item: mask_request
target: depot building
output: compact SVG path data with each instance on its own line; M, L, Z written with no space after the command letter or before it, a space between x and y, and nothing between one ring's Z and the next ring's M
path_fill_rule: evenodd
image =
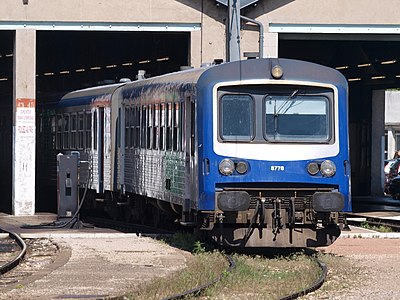
M1 0L0 7L0 140L0 182L3 193L0 211L17 215L31 215L37 212L50 212L56 209L56 194L53 202L45 200L48 191L42 189L40 179L43 168L37 158L40 147L36 137L40 129L36 112L38 106L59 100L64 94L73 90L106 83L118 82L123 78L134 79L139 70L144 70L149 77L180 70L184 66L198 67L204 64L229 60L232 39L239 38L238 58L271 57L293 58L314 62L335 68L343 73L349 82L350 146L352 162L352 193L355 205L358 197L383 195L383 161L395 149L388 149L387 133L385 133L385 91L400 86L400 11L396 0L355 0L351 1L287 0L243 0L239 1L217 0L117 0ZM229 13L239 16L240 28L235 36L229 30ZM390 137L396 136L389 132Z

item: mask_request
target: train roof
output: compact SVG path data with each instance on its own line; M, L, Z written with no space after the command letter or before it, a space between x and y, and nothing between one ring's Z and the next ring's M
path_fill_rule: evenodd
M170 73L146 79L131 82L127 84L121 89L124 99L134 98L137 96L152 98L161 98L166 96L166 91L170 91L169 97L189 90L193 90L200 77L209 67L204 67L193 69Z
M208 86L223 81L235 81L265 79L273 79L271 75L271 69L274 65L278 65L282 66L284 72L281 80L289 80L297 82L311 82L331 84L340 87L347 88L347 81L343 75L337 70L324 66L309 62L289 59L267 58L242 61L237 61L171 73L136 81L89 88L76 91L69 93L62 98L59 105L65 107L65 106L88 105L101 98L110 100L112 95L116 90L120 90L124 98L133 98L138 95L147 95L149 98L161 95L167 90L173 93L183 92L204 86Z
M130 90L133 88L148 87L146 88L168 84L173 85L178 85L182 86L188 84L192 84L196 82L201 74L204 72L205 68L198 68L196 69L192 69L176 72L166 74L146 79L129 82L92 87L79 90L73 91L63 96L59 102L59 106L62 107L84 105L90 105L96 99L110 97L118 89L123 86L128 86L126 90Z
M196 89L202 86L208 86L220 82L251 80L263 80L267 79L279 81L288 80L295 82L316 83L331 84L340 87L347 88L347 80L340 72L332 68L314 63L299 60L274 58L264 58L262 59L255 59L225 63L208 67L167 74L160 76L139 81L130 82L122 88L124 92L124 97L131 93L133 97L136 93L142 93L146 90L150 94L155 93L160 86L167 90L169 86L180 87L183 89L196 85ZM281 79L272 79L271 70L274 65L280 65L283 69L283 75Z
M127 83L123 83L111 84L107 85L92 87L74 91L67 94L62 97L59 103L59 106L64 107L70 106L85 105L92 103L95 99L109 97L120 87Z

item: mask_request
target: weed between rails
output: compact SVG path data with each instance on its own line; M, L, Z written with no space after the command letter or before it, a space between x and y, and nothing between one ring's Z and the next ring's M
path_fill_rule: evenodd
M193 259L189 260L186 268L178 271L167 277L158 278L134 293L127 295L122 299L160 299L181 293L207 283L222 275L222 279L195 299L276 299L301 290L308 287L318 279L321 271L318 265L305 254L300 253L274 258L267 258L257 255L233 254L236 266L231 272L225 272L229 265L222 252L216 251L208 251L208 246L195 240L192 236L176 235L167 243L193 252Z

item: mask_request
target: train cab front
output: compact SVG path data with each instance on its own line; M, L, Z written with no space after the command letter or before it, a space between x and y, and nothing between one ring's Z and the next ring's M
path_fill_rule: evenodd
M268 81L258 81L254 84L243 82L241 86L229 84L215 88L212 106L213 125L207 135L213 137L211 145L204 138L201 158L206 161L207 170L203 174L204 197L200 202L203 218L203 229L208 230L216 241L223 245L235 247L287 247L294 248L324 246L333 243L340 235L343 216L341 212L350 210L350 166L348 158L348 135L347 131L346 94L331 83L301 83L290 81L285 82L281 79L280 84Z

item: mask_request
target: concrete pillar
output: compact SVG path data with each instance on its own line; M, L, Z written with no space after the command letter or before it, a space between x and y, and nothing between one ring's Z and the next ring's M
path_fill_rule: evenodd
M264 34L264 47L263 51L264 53L264 57L271 58L277 58L278 56L278 33L272 33L265 31Z
M17 29L15 33L13 93L14 98L13 109L13 179L12 206L13 214L17 216L24 215L33 215L35 212L35 141L36 137L35 120L35 107L36 103L35 94L36 88L35 84L36 76L36 30Z
M190 50L190 59L189 57L190 66L197 67L201 67L199 66L203 63L202 58L203 49L201 48L203 47L202 42L202 34L203 28L201 28L201 31L192 31L191 34L191 38L190 43L191 41Z
M384 137L385 129L385 90L375 90L372 94L372 118L371 141L371 195L383 195L384 175L383 162L384 164L384 149L385 135Z

